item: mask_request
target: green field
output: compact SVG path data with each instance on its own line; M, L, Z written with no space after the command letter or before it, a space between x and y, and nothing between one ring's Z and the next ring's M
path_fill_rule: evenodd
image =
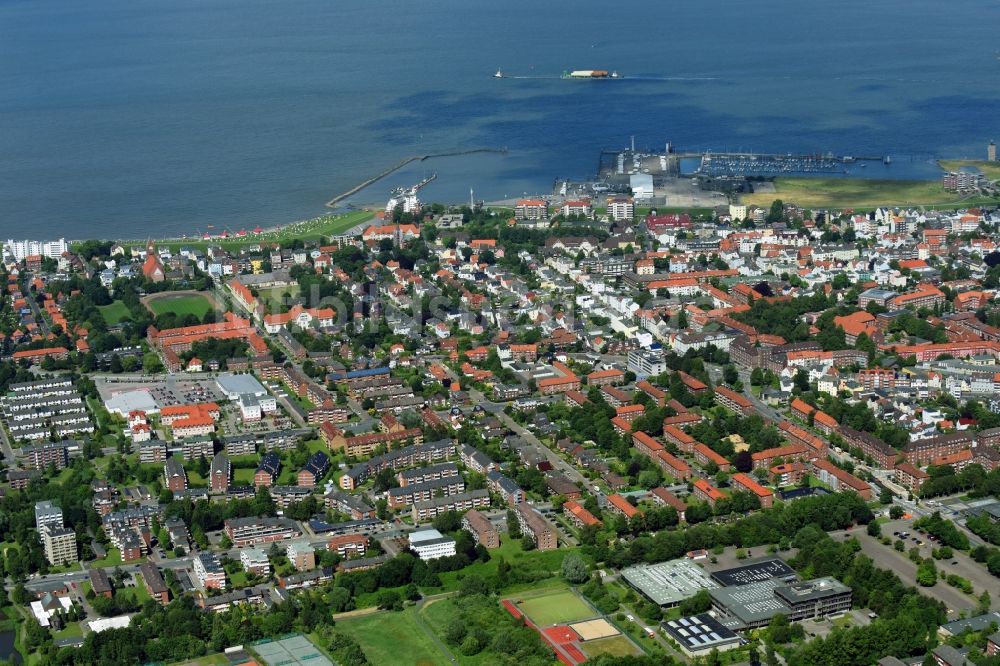
M117 548L110 546L107 549L106 557L100 560L96 560L88 564L88 568L103 568L116 566L122 564L122 560L120 552Z
M287 225L279 229L241 238L202 240L198 238L187 239L179 238L167 239L157 244L161 247L167 247L176 254L182 247L205 250L209 245L222 247L227 250L237 250L244 247L257 244L290 242L297 239L305 241L316 241L323 237L338 235L372 218L374 213L364 210L359 210L341 214L329 214L310 220Z
M435 643L417 619L412 608L402 612L382 612L364 616L339 620L336 625L338 629L347 633L354 637L371 663L377 666L401 663L401 657L405 654L404 662L418 666L444 666L450 663L448 658Z
M149 300L147 306L154 314L159 315L170 312L180 315L192 314L201 319L208 312L212 310L212 304L206 297L195 294L184 294L182 295L160 295Z
M119 323L124 319L131 317L130 311L121 300L116 300L107 306L97 306L106 322L110 327Z
M520 539L503 538L500 548L490 551L491 559L486 562L476 562L460 571L443 572L439 576L442 582L442 591L453 591L458 590L462 577L473 574L489 577L496 574L499 559L502 558L514 566L540 574L532 579L537 582L510 586L504 591L515 592L524 589L536 589L541 586L566 588L566 582L559 577L562 559L571 552L579 552L579 548L559 548L554 550L540 551L536 550L524 551L521 546ZM543 572L554 578L541 583Z
M776 199L806 208L870 208L895 205L971 206L995 200L981 197L963 198L953 192L947 192L939 181L926 181L817 177L784 177L775 179L775 192L740 195L743 204L767 207Z
M1000 162L993 162L970 160L942 160L937 163L946 172L957 171L963 167L974 167L979 169L988 180L996 180L1000 179Z
M639 654L640 652L632 642L624 636L614 636L612 637L590 641L582 644L583 651L589 658L594 658L605 654L615 656L626 656Z
M233 481L234 485L253 485L255 470L254 468L233 468Z
M545 627L555 624L564 624L592 618L600 614L589 606L573 592L566 590L529 597L520 594L513 599L518 608L540 627Z

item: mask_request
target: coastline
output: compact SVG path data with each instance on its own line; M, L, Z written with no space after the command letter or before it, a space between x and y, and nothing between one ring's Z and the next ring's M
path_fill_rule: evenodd
M400 167L395 165L349 190L349 194L338 195L324 205L335 202L330 212L304 219L262 227L258 233L248 232L243 235L177 236L151 237L157 243L172 246L214 244L236 246L262 242L281 242L289 239L346 233L359 226L367 226L375 217L376 212L382 210L383 204L377 202L355 203L339 208L339 202L364 190ZM898 201L892 199L894 187L880 203L872 200L849 202L831 192L817 201L807 201L804 205L832 208L853 204L860 207L884 205L889 206L917 206L951 208L960 207L965 203L970 205L991 203L980 199L927 201L919 203L904 198ZM1000 162L991 163L986 161L966 158L939 158L934 162L942 172L967 166L981 168L989 176L1000 175ZM875 186L892 183L901 188L920 183L931 184L937 179L885 179L872 174L835 178L842 184L853 182ZM819 175L803 174L792 176L782 176L781 180L819 184L823 179ZM488 206L494 208L512 208L517 199L511 198L484 202ZM119 244L143 244L149 237L111 239ZM760 194L741 197L745 203L760 204ZM460 152L495 152L503 149L474 149ZM83 238L66 241L72 246L94 238ZM427 155L408 159L405 163L438 156ZM776 191L771 197L781 197L786 192ZM342 228L347 219L354 223ZM450 206L456 202L440 202Z

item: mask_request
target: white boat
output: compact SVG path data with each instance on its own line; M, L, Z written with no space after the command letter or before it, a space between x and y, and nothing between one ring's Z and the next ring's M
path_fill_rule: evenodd
M500 67L493 76L495 78L504 78L505 76L502 71Z

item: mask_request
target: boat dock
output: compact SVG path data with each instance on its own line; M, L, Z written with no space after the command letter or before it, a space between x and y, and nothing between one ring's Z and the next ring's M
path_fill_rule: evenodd
M501 148L479 148L439 153L428 154L410 157L401 161L359 184L327 201L325 206L329 208L335 208L338 203L397 171L414 162L436 158L458 156L479 153L493 153L504 154L508 152L507 147ZM420 184L425 186L433 177Z

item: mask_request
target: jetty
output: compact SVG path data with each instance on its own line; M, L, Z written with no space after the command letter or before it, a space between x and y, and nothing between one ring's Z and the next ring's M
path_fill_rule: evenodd
M327 201L325 206L329 208L335 208L338 203L397 171L414 162L437 158L459 156L478 153L489 153L506 154L509 150L505 147L502 148L478 148L438 153L427 154L409 157L401 161L359 184Z

